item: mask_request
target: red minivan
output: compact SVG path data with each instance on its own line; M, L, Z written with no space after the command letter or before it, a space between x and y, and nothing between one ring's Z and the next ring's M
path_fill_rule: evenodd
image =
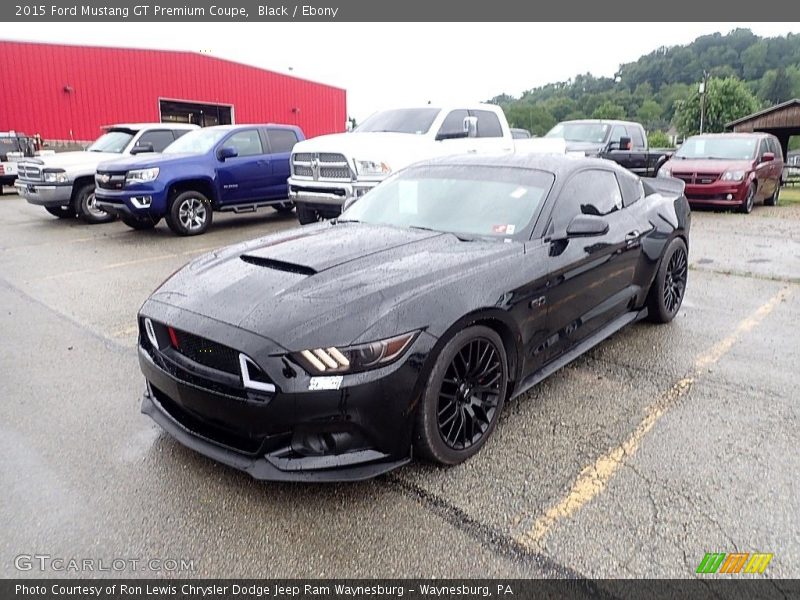
M692 206L708 206L737 207L741 212L750 213L755 202L763 200L766 205L777 205L784 163L781 145L776 137L768 133L756 132L752 133L732 133L696 135L688 138L658 172L658 176L679 178L685 182L685 195Z

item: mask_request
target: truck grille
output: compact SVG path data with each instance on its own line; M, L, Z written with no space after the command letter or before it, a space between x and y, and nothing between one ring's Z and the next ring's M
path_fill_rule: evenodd
M687 184L694 185L707 185L713 183L718 180L720 174L716 173L677 173L673 172L672 176L683 181Z
M125 180L125 173L118 173L98 172L95 177L95 182L96 186L103 189L116 190L123 189Z
M295 177L317 181L322 180L349 181L353 178L349 165L345 156L337 153L297 153L292 155L292 169Z
M28 163L18 163L18 177L21 179L35 181L40 181L42 177L41 172L41 168L35 165Z

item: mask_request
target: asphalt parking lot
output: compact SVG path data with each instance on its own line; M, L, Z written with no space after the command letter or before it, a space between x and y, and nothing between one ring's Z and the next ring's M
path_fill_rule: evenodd
M204 251L296 225L295 218L267 210L251 216L221 215L205 236L178 239L163 224L151 232L134 232L120 223L92 226L57 219L11 194L0 197L0 496L0 574L5 577L56 576L60 573L16 570L15 556L37 553L66 558L192 558L195 571L155 575L251 577L691 577L706 552L773 552L765 577L800 577L800 558L797 433L800 429L800 205L756 208L752 215L695 211L690 249L690 282L682 311L670 326L631 326L507 406L496 433L478 457L450 470L417 464L367 483L323 485L261 483L185 449L138 412L143 383L136 359L136 311L147 295L178 267ZM154 575L127 571L113 575Z

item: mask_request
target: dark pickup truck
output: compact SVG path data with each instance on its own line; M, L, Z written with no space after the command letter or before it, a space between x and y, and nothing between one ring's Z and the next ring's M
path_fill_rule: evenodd
M610 120L573 120L559 123L548 132L545 137L565 139L567 152L583 152L586 156L603 158L612 160L642 177L655 177L660 167L672 156L672 151L663 149L649 149L644 127L635 122Z

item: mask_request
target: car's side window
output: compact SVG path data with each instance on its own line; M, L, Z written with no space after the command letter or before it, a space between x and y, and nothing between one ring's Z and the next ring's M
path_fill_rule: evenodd
M770 136L769 141L772 147L772 150L775 156L776 160L783 160L783 154L781 145L777 138L771 137Z
M644 189L641 179L632 173L625 171L617 171L616 175L622 194L622 199L624 207L630 206L645 196Z
M236 149L238 156L242 157L259 155L264 153L263 148L259 134L256 129L249 129L237 132L232 135L224 142L224 146L228 146Z
M151 143L154 152L162 152L168 145L172 143L175 139L171 130L151 130L142 134L136 143L136 147L140 147Z
M622 137L630 137L628 133L627 128L621 125L617 125L613 127L610 140L613 143L618 144Z
M636 149L644 149L646 145L645 142L643 131L640 127L633 126L631 132L632 145Z
M554 229L557 233L564 232L572 219L579 214L584 214L601 216L609 214L623 207L622 196L619 185L613 172L597 169L578 172L568 180L562 189L555 206L553 220Z
M763 155L768 152L770 152L770 149L768 145L767 140L766 138L763 138L760 143L758 157L759 155L759 162L763 160Z
M190 131L189 129L177 129L172 131L175 140L179 139L181 137Z
M270 147L272 153L283 153L290 152L298 140L295 131L290 129L267 129L267 135Z
M439 130L438 135L452 135L461 133L464 129L464 119L470 115L466 109L458 109L450 112L444 120Z
M498 117L494 112L483 110L476 110L471 112L473 116L477 117L477 137L486 138L495 138L503 136L502 127ZM463 119L462 121L462 128L463 126Z

